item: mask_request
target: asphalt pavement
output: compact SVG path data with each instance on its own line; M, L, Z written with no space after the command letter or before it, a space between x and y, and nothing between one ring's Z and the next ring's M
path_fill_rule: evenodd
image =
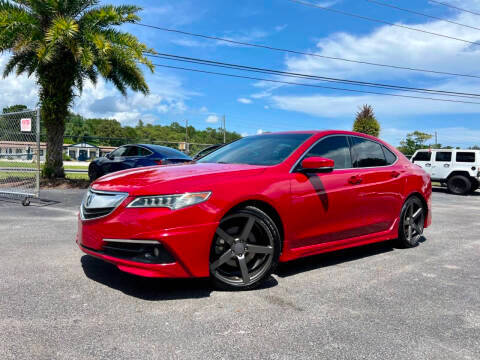
M438 188L433 195L433 224L425 233L425 240L414 249L398 249L393 241L307 258L282 265L262 289L246 292L224 292L212 290L207 280L173 280L145 279L122 273L113 266L80 253L74 241L76 232L76 214L84 191L54 190L41 192L44 200L23 208L17 200L0 199L0 359L356 359L480 359L480 192L466 197L453 196Z

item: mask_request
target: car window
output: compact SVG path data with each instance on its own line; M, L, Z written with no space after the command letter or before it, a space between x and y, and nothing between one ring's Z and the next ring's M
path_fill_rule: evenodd
M324 139L319 142L306 154L304 158L309 157L321 157L330 159L334 160L335 164L335 169L343 169L352 167L352 163L349 144L347 136L331 136Z
M396 155L394 153L384 146L382 147L384 152L384 153L387 164L388 165L392 165L397 159Z
M452 152L437 152L436 155L435 160L441 162L450 162L452 158Z
M353 166L359 168L365 167L369 167L386 166L387 164L384 153L380 144L373 141L358 137L351 137L352 141Z
M134 157L143 156L147 156L151 154L151 153L149 150L139 146L129 146L124 156Z
M471 163L475 162L475 153L473 152L457 152L456 155L456 161L459 162L471 162Z
M428 151L419 151L412 160L413 162L416 161L430 161L431 159L431 155L432 153Z
M282 162L288 157L304 142L314 134L311 133L292 133L288 134L267 134L245 137L229 144L200 159L198 163L217 163L238 164L261 165L269 166L278 164Z
M126 150L127 152L127 147L123 146L118 148L117 149L110 153L110 157L115 158L116 158L120 157L125 156Z

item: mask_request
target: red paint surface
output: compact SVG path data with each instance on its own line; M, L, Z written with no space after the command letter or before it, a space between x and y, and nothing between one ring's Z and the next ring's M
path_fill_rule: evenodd
M273 166L260 166L229 164L192 164L142 168L118 172L101 178L91 186L96 190L128 192L130 196L109 216L97 220L79 221L79 231L77 241L83 251L117 265L121 270L142 276L157 277L209 277L209 256L211 243L218 223L229 210L245 201L262 201L274 208L282 222L284 241L280 262L305 256L397 238L400 210L406 199L413 194L421 195L428 206L428 214L425 221L425 228L431 224L431 182L429 176L420 168L414 165L393 147L372 137L360 135L381 142L397 155L398 160L394 165L385 167L348 169L310 175L290 172L293 166L311 145L322 137L333 134L359 134L342 131L318 131L281 164ZM100 255L81 246L101 251L104 238L158 240L172 253L176 260L175 264L159 265L147 265ZM126 208L127 204L136 196L169 194L210 191L212 195L209 200L201 204L174 211L165 208L147 209Z

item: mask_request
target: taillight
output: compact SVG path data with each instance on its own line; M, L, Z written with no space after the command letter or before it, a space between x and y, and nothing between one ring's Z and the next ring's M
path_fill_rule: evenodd
M154 160L154 162L158 165L164 165L167 163L163 160Z

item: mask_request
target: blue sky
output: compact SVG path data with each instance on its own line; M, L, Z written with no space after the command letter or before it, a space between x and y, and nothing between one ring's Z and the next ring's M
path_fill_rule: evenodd
M133 125L140 119L159 125L186 119L195 127L220 126L219 117L225 113L228 129L247 135L263 131L277 131L303 129L351 129L355 113L362 104L372 104L382 127L381 137L395 145L410 131L419 130L431 133L437 130L439 142L446 145L465 146L480 144L480 105L446 103L371 95L267 83L250 80L236 79L158 68L154 74L147 75L152 95L130 94L126 100L108 84L100 82L95 89L89 85L75 103L74 110L84 115L116 118L124 124ZM282 0L209 0L147 1L134 1L143 8L142 21L148 24L301 51L387 64L480 75L480 47L461 42L334 14ZM127 29L148 45L159 52L316 75L418 87L480 93L480 79L425 74L282 53L216 42L129 25ZM480 41L480 31L422 17L379 6L363 0L308 0L314 3L473 41ZM382 0L389 3L470 25L480 27L480 16L460 12L422 0ZM2 80L0 88L4 95L0 104L15 103L37 103L34 80L23 78ZM467 9L480 11L480 0L444 0ZM238 73L229 70L210 68L156 59L156 63L199 68L215 71ZM129 2L110 0L115 4ZM6 60L0 57L0 68Z

